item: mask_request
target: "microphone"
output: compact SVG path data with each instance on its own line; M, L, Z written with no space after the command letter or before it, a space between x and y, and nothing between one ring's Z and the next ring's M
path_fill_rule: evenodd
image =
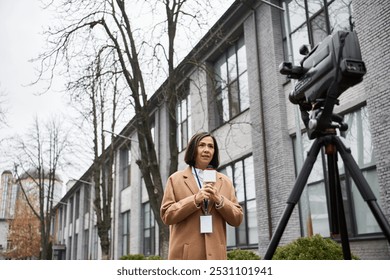
M212 168L214 167L210 165L204 170L203 175L203 183L215 183L216 181L216 170ZM206 198L204 201L204 206L206 214L207 214L208 210L208 201Z
M210 165L204 170L203 175L203 182L206 183L211 183L211 182L215 183L216 181L216 170L212 168L214 167Z

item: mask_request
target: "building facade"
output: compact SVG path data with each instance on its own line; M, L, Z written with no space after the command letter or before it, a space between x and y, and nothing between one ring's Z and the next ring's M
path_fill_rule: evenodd
M0 259L35 259L39 258L40 250L40 233L39 220L35 215L31 209L30 204L34 207L35 211L39 213L39 204L38 200L39 192L38 182L40 182L38 173L35 168L31 168L19 176L15 176L12 172L7 170L3 172L1 176L0 195ZM57 175L53 184L53 201L58 202L62 196L62 179ZM48 205L47 200L50 180L45 172L42 183L46 191L43 208ZM28 204L26 197L30 200Z
M388 1L339 0L263 1L245 0L234 3L179 65L183 78L177 85L178 91L183 93L177 105L177 119L179 158L179 169L185 168L183 158L186 144L193 133L200 131L211 131L219 142L221 157L220 171L225 173L233 180L239 202L244 208L244 220L239 228L228 228L228 249L237 248L256 250L260 256L264 255L277 226L312 142L302 121L298 106L289 102L289 96L296 82L279 73L279 65L284 61L292 61L296 66L303 57L299 53L299 47L304 44L313 47L338 30L355 31L359 39L362 57L368 71L361 83L349 88L341 94L334 112L343 116L350 129L340 134L374 193L386 219L390 221L390 167L390 148L387 142L390 136L388 78L390 70L385 66L388 59L390 5ZM111 236L111 259L117 259L126 254L157 255L159 240L158 231L136 160L139 155L136 142L130 141L137 136L130 121L120 134L128 138L117 138L114 169L115 183ZM72 186L56 208L54 227L54 255L59 259L99 259L101 255L91 198L94 192L90 169ZM299 237L317 233L330 238L330 220L326 156L321 150L298 203L294 209L280 241L281 246ZM389 244L342 162L339 160L339 174L351 250L363 259L390 259ZM150 116L163 180L168 178L169 154L167 128L167 107L158 105ZM162 93L157 91L151 100ZM198 61L192 65L186 61Z
M17 189L13 175L11 171L5 170L7 171L2 172L0 180L0 260L4 259L6 258L5 254L9 246L8 231L9 233L9 221L13 219L15 211L15 205L17 193Z

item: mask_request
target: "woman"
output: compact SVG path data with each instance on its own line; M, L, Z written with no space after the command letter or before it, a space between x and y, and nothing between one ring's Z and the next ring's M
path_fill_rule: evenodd
M210 165L214 168L219 167L219 152L217 143L214 137L204 131L194 135L188 144L184 159L189 166L181 171L177 171L168 178L162 203L160 214L165 224L170 225L170 238L168 259L175 260L191 259L196 260L206 259L223 260L227 258L226 249L226 223L236 227L241 224L243 214L242 207L238 204L234 188L230 179L224 174L217 172L215 182L203 182L203 172ZM202 233L201 228L209 228Z

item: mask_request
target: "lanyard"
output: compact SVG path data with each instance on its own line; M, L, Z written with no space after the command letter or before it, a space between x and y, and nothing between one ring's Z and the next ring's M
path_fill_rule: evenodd
M194 172L196 176L195 176L197 180L199 188L201 189L202 187L202 185L199 178L195 167L192 168L194 168ZM204 211L207 216L208 212L208 200L205 199L203 204L204 208Z
M199 178L195 167L193 167L196 179L197 179L198 186L201 190L202 186L202 185Z

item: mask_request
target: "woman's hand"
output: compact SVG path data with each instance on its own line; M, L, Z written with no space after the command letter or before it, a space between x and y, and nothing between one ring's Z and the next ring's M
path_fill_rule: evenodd
M222 200L222 198L217 189L215 188L213 183L206 183L198 193L195 199L197 204L201 203L204 201L202 200L207 200L215 202L216 204L220 204Z

